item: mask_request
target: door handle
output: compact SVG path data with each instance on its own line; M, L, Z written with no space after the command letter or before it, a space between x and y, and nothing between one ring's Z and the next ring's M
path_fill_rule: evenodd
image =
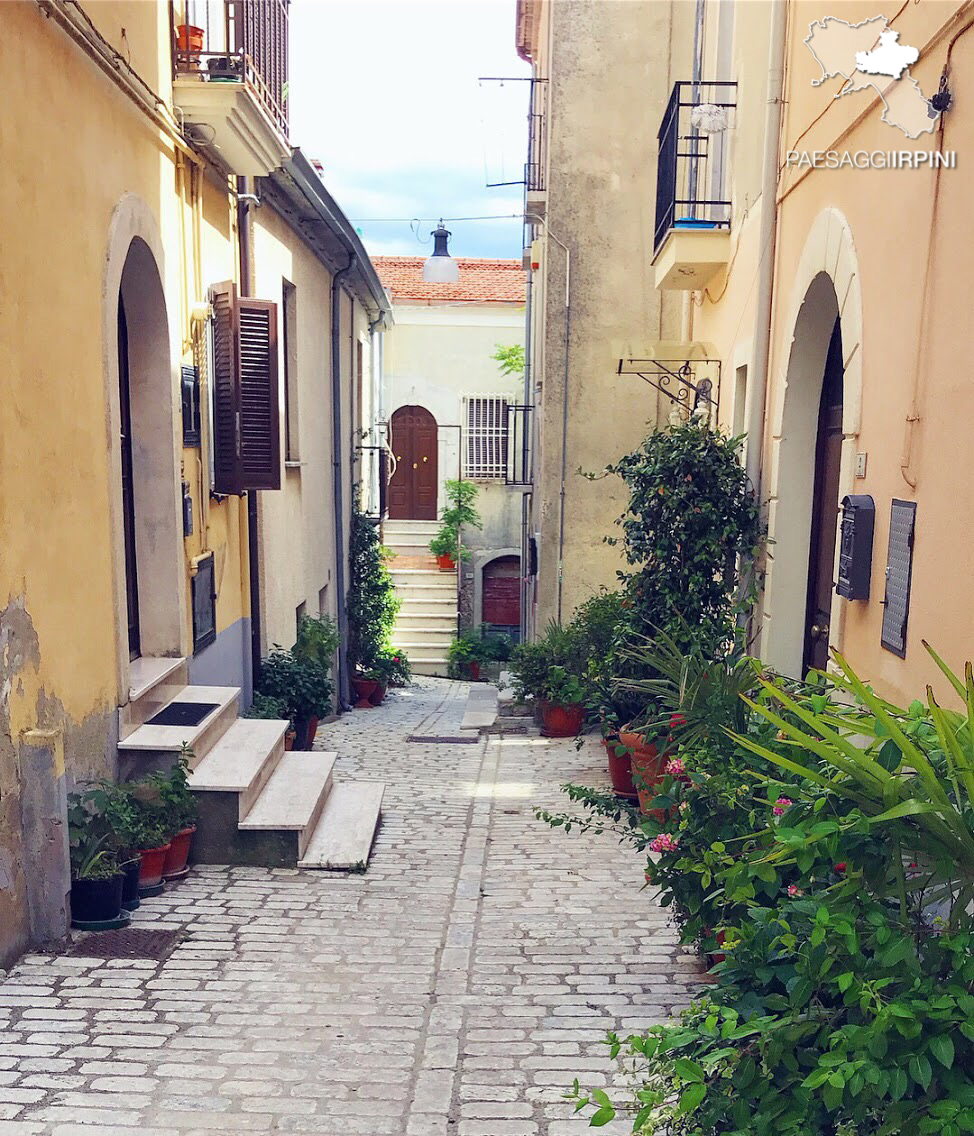
M418 464L414 462L412 466L412 467L414 470L418 468Z
M811 625L810 632L811 638L816 639L827 637L829 630L829 624L816 624Z

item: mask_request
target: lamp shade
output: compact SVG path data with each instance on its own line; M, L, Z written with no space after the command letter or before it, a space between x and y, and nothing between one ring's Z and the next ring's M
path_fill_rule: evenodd
M431 256L424 262L423 271L423 281L433 283L456 283L460 275L457 263L450 255L448 248L448 241L451 234L445 228L441 219L439 226L432 233L434 240L434 250Z

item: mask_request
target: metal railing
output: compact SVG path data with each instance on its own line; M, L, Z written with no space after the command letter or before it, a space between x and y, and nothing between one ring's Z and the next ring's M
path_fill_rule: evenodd
M185 0L183 11L177 18L174 48L175 69L178 75L195 77L207 82L245 82L251 87L268 114L286 138L288 134L288 12L290 0ZM202 47L197 47L192 37L202 30ZM185 33L178 21L187 26Z
M548 132L547 102L548 98L548 80L535 78L530 81L530 96L528 116L528 156L525 168L525 187L528 192L545 190Z
M530 457L530 438L532 405L516 405L510 402L506 407L506 432L507 436L505 485L513 485L528 486L532 484L532 475Z
M671 229L706 229L729 228L731 205L726 187L726 166L732 115L736 105L736 82L695 82L682 81L675 84L664 114L658 136L659 141L654 251L658 252Z

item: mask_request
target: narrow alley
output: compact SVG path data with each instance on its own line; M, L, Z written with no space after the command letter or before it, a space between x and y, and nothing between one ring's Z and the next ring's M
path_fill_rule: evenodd
M156 1136L258 1132L408 1136L564 1136L588 1126L561 1098L577 1074L594 1087L607 1081L606 1030L638 1030L677 1012L691 997L699 969L642 883L642 858L621 851L611 838L555 833L533 817L535 806L562 807L559 785L573 778L601 784L605 765L597 746L518 735L431 742L408 738L459 738L466 685L422 677L373 713L356 712L320 729L315 748L337 750L341 775L387 782L383 819L367 875L202 866L163 895L143 901L132 927L179 933L178 944L164 960L86 958L29 954L0 983L0 1136Z

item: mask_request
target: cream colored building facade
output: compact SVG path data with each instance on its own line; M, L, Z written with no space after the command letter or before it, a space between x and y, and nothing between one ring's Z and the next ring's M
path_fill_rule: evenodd
M136 1L84 4L19 1L3 5L0 45L4 302L0 306L0 337L5 357L0 422L0 967L30 944L58 938L67 928L66 794L87 778L117 774L120 733L131 727L130 708L165 673L191 683L239 689L239 709L249 704L255 659L273 642L293 643L297 607L337 614L354 466L357 368L390 315L389 303L354 232L287 135L286 74L260 85L241 60L273 48L286 54L286 2L270 0L252 9L260 29L243 51L223 3L186 5ZM299 307L289 375L299 406L301 468L287 461L282 281L297 286ZM246 315L251 353L242 363L231 320ZM180 25L204 18L204 44L180 43ZM248 407L226 390L247 383Z
M972 398L963 376L970 321L965 311L966 175L974 127L962 97L974 60L974 9L952 2L899 5L893 13L856 0L841 3L702 0L677 6L691 14L669 40L642 47L686 62L668 77L686 82L684 135L705 138L708 157L698 162L693 194L685 162L648 252L631 259L632 272L681 306L678 341L696 380L720 366L714 404L700 403L727 432L747 434L744 460L766 508L771 541L764 592L755 622L754 651L780 670L795 675L836 647L887 695L914 698L937 673L921 643L926 640L957 667L971 656L974 629L968 597L974 559L967 520L974 506L965 443ZM873 51L886 28L919 54L902 78L856 72L856 51ZM629 36L640 39L640 21L669 5L627 3ZM666 116L662 108L633 145L653 145ZM859 510L842 548L842 502L851 497ZM609 162L605 179L622 182L633 173L628 161ZM928 101L945 87L952 105L941 114ZM605 87L626 86L615 58ZM609 273L602 287L611 295L627 293ZM518 36L536 5L522 0ZM698 103L727 104L715 115L693 110ZM871 508L875 526L871 542L861 522ZM652 227L655 201L644 200L644 221ZM661 170L666 158L655 150L648 160Z

